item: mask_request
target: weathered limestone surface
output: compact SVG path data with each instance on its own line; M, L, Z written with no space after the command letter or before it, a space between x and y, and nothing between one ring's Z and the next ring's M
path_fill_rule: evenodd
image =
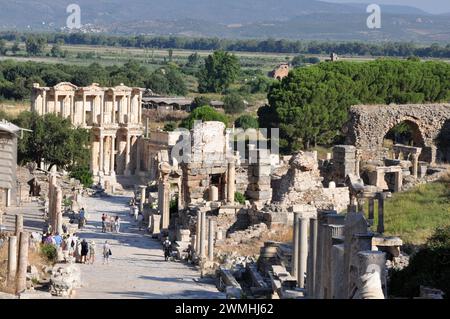
M350 144L355 146L361 150L362 160L378 159L382 159L383 155L383 140L388 131L398 124L405 121L411 123L414 128L415 134L414 139L417 144L423 147L421 159L428 162L434 162L437 156L442 157L448 157L448 147L437 150L436 139L443 141L450 139L450 136L439 136L442 132L449 135L450 119L450 104L409 104L407 105L360 105L351 107L350 112L350 119L346 126L347 134L346 144Z
M288 207L298 204L307 204L312 205L319 209L326 210L335 209L342 212L347 206L349 201L348 188L344 187L331 188L325 189L322 183L323 178L320 176L320 172L318 168L318 162L314 153L300 151L291 158L289 164L289 168L287 172L282 178L278 186L274 191L273 200L278 202L282 205Z

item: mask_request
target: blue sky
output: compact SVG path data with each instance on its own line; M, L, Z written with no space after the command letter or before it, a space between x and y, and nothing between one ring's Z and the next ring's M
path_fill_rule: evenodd
M445 13L450 12L450 0L320 0L323 1L328 2L343 3L347 2L360 3L388 4L403 5L407 5L416 7L428 12L433 13Z

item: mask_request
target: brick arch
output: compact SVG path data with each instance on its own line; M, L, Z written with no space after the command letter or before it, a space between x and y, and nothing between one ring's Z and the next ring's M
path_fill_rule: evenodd
M345 127L346 139L346 144L353 145L360 151L362 160L381 159L385 154L383 146L383 140L388 131L397 125L405 121L411 124L415 129L417 135L416 138L423 146L422 159L430 162L434 162L436 158L436 140L445 122L450 119L450 104L408 104L406 105L360 105L351 107L349 112L350 118Z

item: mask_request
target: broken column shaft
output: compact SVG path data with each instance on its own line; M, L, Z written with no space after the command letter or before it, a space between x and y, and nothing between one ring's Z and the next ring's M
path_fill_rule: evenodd
M214 219L210 218L208 221L209 225L208 223L208 259L209 261L213 261L214 257L214 252L213 254L214 246L214 239L215 227L215 223Z
M17 266L17 236L10 236L9 238L8 253L8 282L14 282L16 276Z
M25 232L21 232L20 235L19 251L18 264L16 278L16 295L26 290L26 277L28 262L28 256L29 238L29 234Z

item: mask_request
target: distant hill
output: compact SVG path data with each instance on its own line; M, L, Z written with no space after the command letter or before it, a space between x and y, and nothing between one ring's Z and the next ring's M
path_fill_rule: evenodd
M388 5L382 6L382 30L368 30L365 22L368 16L365 5L352 3L344 4L330 3L314 0L127 0L78 0L74 2L81 6L81 24L92 24L110 33L127 34L174 35L243 38L264 38L271 37L278 38L332 40L396 40L429 42L436 41L450 41L448 15L432 15L413 7ZM65 9L74 0L0 0L0 30L60 30L65 25L68 14Z

